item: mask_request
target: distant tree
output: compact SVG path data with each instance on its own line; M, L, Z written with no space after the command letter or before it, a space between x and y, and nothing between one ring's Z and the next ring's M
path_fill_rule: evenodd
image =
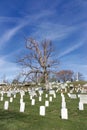
M69 80L71 81L73 76L74 72L70 70L62 70L57 73L56 74L58 80L65 82Z
M18 75L12 80L12 84L19 84L20 82L21 75L20 74Z
M58 81L55 74L53 74L53 75L49 77L50 82L54 82Z
M48 82L48 80L49 74L55 71L55 66L57 69L57 67L59 63L59 61L54 57L53 52L54 54L53 46L52 42L48 40L45 40L41 42L40 43L36 41L32 38L28 38L27 40L26 38L26 50L28 50L26 54L25 55L20 57L18 61L18 62L22 67L23 65L23 72L22 74L26 77L24 78L30 80L34 80L36 76L36 80L38 83L38 75L41 75L43 78L43 82L44 80L45 86Z
M1 77L3 83L5 83L9 84L9 80L8 82L7 78L5 74Z
M20 82L16 79L13 79L12 84L18 84Z

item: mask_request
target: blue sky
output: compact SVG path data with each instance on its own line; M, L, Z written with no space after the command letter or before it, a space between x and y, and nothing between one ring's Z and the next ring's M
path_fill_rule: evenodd
M0 0L0 80L1 82L3 78L5 75L7 80L12 80L17 75L20 70L20 67L15 63L16 59L17 56L21 54L24 49L25 41L24 42L24 37L32 37L39 41L45 39L51 39L55 47L56 56L58 57L60 61L59 70L64 69L69 69L75 71L73 72L78 72L82 73L86 80L87 78L87 0Z

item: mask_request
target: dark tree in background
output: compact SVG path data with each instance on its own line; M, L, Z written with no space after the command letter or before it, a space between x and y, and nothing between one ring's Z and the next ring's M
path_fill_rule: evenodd
M59 64L59 62L54 54L53 45L51 41L47 40L45 40L41 42L40 43L36 41L32 38L27 38L26 41L26 49L28 50L26 54L19 59L18 62L22 67L23 65L23 73L21 73L25 76L25 80L26 79L38 82L38 77L41 77L39 76L43 77L43 82L44 80L45 86L48 82L48 80L49 74L54 73L56 71L55 68L57 69L57 67Z
M56 74L58 80L65 82L70 80L70 82L73 78L73 76L74 72L70 70L62 70L57 73Z
M20 83L22 82L20 82L21 76L21 74L19 74L12 80L12 84L16 84L16 85Z

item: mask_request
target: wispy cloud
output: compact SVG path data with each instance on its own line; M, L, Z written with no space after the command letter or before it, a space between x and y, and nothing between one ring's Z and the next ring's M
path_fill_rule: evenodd
M28 23L25 23L27 22L23 23L13 28L8 30L4 33L0 39L0 47L4 46L4 44L10 40L17 32L18 31L26 25Z
M16 16L16 18L12 17L0 17L0 21L3 22L3 21L6 22L4 21L11 22L16 22L17 20L17 26L14 27L10 29L6 30L6 31L0 38L0 47L4 46L6 42L8 42L19 30L28 25L29 26L30 25L31 27L31 24L34 24L40 21L43 17L48 17L46 16L52 15L52 12L48 11L42 11L41 13L37 14L30 15L26 15L26 16L20 19L19 20Z
M68 36L74 31L77 29L73 26L71 26L63 25L58 23L52 22L47 22L49 21L45 22L42 22L38 25L36 25L33 33L30 34L36 38L42 39L46 39L45 38L52 40L62 40Z
M70 47L66 50L65 51L60 53L59 58L60 58L74 51L83 45L86 41L86 39L82 39L80 42L73 44L75 46Z

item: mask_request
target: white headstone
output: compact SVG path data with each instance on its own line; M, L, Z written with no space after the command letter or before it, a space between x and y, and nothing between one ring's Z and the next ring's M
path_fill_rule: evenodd
M65 88L65 92L67 92L67 88Z
M30 95L30 100L32 100L32 95Z
M52 102L52 96L50 96L49 99L50 102Z
M84 104L81 102L79 102L79 110L84 110Z
M85 103L83 104L87 104L87 95L83 95L85 94L82 95L82 93L79 97L80 98L80 102Z
M55 93L55 91L54 90L50 90L49 93L50 95L54 95Z
M33 97L38 95L37 94L35 91L36 90L31 90L30 92L29 90L29 95Z
M4 106L4 110L8 110L9 104L9 102L7 101L5 101Z
M19 95L21 96L21 100L22 99L24 95L23 94Z
M67 94L70 98L71 94L70 93Z
M11 97L11 93L9 92L7 92L7 97Z
M31 105L35 105L35 99L32 99L31 101Z
M16 94L14 94L14 98L16 98Z
M13 97L10 97L10 102L13 102Z
M3 101L3 97L2 95L0 100Z
M25 103L23 102L21 103L20 104L20 112L24 112L25 108Z
M48 94L46 94L45 97L48 98Z
M49 105L49 101L45 101L45 106L48 107Z
M72 99L76 99L77 98L76 94L70 94L70 98Z
M66 97L62 96L62 102L65 102L65 98Z
M43 94L43 90L40 90L38 91L40 96Z
M23 98L20 99L20 104L23 103Z
M25 95L25 92L22 90L20 90L20 95L23 96Z
M53 97L54 95L54 98L56 98L56 94L54 93Z
M66 108L66 102L62 102L62 108Z
M42 101L42 98L43 97L39 96L39 101Z
M65 96L63 95L65 94L61 93L61 97Z
M40 106L40 114L41 116L45 116L45 106Z
M58 88L56 91L56 94L59 90Z
M68 119L68 110L66 108L62 108L61 111L61 118L64 119Z

